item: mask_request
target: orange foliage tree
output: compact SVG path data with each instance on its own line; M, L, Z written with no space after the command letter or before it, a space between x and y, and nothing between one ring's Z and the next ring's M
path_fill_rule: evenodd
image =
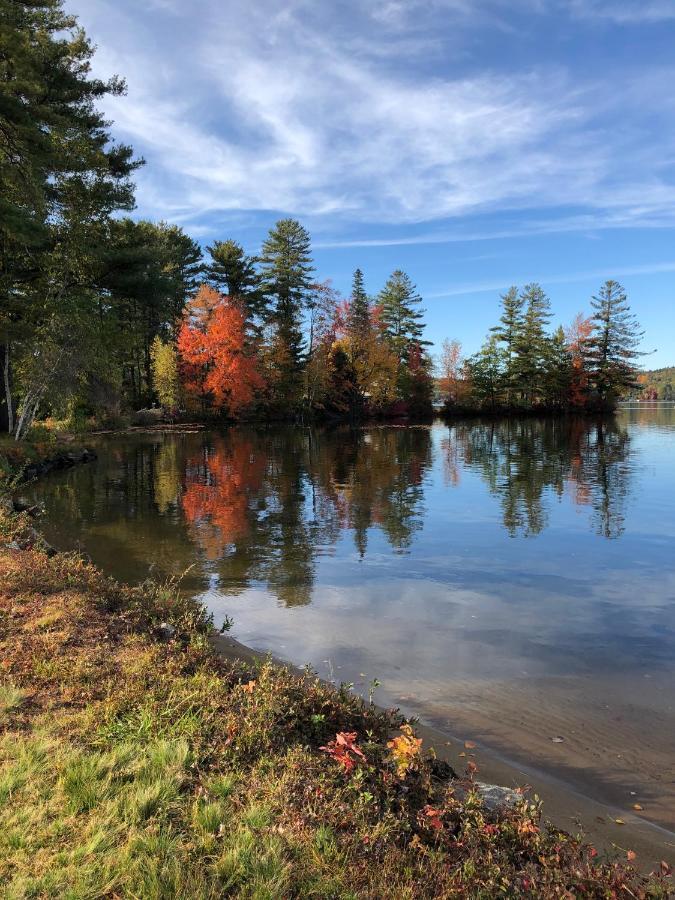
M202 285L188 307L177 340L182 379L187 393L209 401L215 409L222 410L235 417L253 402L257 393L263 390L265 385L247 341L245 314L238 302L220 294L208 285Z
M592 331L592 320L578 313L565 333L567 348L571 356L571 377L569 391L569 403L573 406L584 406L587 400L589 385L589 376L586 363L587 359L588 342Z

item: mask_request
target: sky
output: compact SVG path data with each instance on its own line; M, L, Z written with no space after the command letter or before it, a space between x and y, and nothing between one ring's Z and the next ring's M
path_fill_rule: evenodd
M607 277L620 280L645 331L646 368L675 363L675 0L247 0L65 0L98 48L92 65L96 76L122 75L127 81L127 96L104 101L116 139L131 143L148 164L139 172L136 216L177 223L202 244L233 237L255 254L269 228L281 217L298 217L311 233L318 277L347 294L354 268L363 269L368 291L375 295L394 268L407 270L424 298L429 337L437 346L445 337L460 339L467 353L475 352L498 317L499 295L512 284L540 281L551 298L557 325L590 308L590 299Z

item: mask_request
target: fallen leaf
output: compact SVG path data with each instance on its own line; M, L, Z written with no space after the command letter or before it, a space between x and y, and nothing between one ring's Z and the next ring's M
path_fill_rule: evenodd
M619 818L617 818L614 820L616 824L621 825L625 825L625 821Z
M672 871L672 867L667 862L662 860L660 863L660 870L662 875L667 876L671 875L673 870Z
M639 811L643 810L643 808L640 804L636 803L634 803L632 808Z
M637 855L634 851L630 850L628 850L626 854L627 858L628 861L631 862L635 860Z
M556 736L556 737L551 738L551 741L555 743L560 743L564 742L564 738L560 736Z
M466 753L464 752L459 752L458 756L461 757L466 757Z
M477 746L476 742L470 741L465 741L463 746L467 749L475 749Z

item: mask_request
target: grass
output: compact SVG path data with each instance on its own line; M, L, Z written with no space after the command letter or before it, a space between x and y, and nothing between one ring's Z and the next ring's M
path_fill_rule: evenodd
M578 840L540 824L538 804L524 797L518 808L489 815L473 790L470 775L459 784L442 779L433 760L395 713L382 713L344 689L337 691L310 676L302 678L268 662L254 666L218 659L207 640L211 623L200 606L182 597L173 585L123 588L75 555L48 556L36 546L20 551L0 547L0 896L4 898L261 898L588 897L666 897L670 880L665 873L646 880L623 861L604 858ZM6 545L30 525L22 517L0 511L0 530ZM176 637L161 641L159 624L172 623Z

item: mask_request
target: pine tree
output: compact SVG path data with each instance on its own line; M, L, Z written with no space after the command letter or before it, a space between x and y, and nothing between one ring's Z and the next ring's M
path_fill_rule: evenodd
M481 348L479 352L467 360L466 366L473 396L479 405L495 409L503 402L506 359L505 351L500 347L499 342L495 335L492 335Z
M564 329L560 325L549 340L544 385L544 394L547 405L563 408L569 404L573 373L572 358L568 345Z
M517 357L520 340L524 325L523 309L525 298L520 295L516 286L512 286L501 298L503 312L500 318L500 324L490 329L497 339L504 344L506 356L505 384L506 394L506 402L510 405L514 397L517 375Z
M366 340L369 333L371 324L369 300L364 287L363 273L360 269L356 269L353 276L352 287L347 326L349 337L355 346Z
M547 362L550 351L550 339L545 330L551 318L550 300L538 283L532 283L525 286L521 295L521 299L524 310L522 325L516 338L516 355L512 367L513 376L511 384L526 403L531 404L541 399L544 393Z
M212 259L206 271L208 281L220 292L236 300L242 305L251 320L259 317L264 313L265 300L260 284L260 277L256 269L257 258L246 254L242 246L236 241L229 239L224 241L216 241L206 249Z
M643 334L635 316L631 314L625 291L617 281L609 280L601 287L599 295L593 297L591 303L594 313L592 317L593 328L588 343L588 362L591 380L601 406L614 406L623 391L635 387L637 376L636 360L642 355L638 350Z
M314 269L310 249L310 235L298 221L293 219L281 219L271 230L263 245L260 261L263 292L270 305L269 320L276 330L273 342L272 365L277 370L275 381L278 396L291 406L299 399L304 350L302 331L302 315L311 288Z
M430 342L422 340L424 328L423 319L424 310L419 308L422 299L408 275L400 270L395 270L380 293L378 300L381 321L386 335L400 366L406 366L411 349L417 346L428 346Z

